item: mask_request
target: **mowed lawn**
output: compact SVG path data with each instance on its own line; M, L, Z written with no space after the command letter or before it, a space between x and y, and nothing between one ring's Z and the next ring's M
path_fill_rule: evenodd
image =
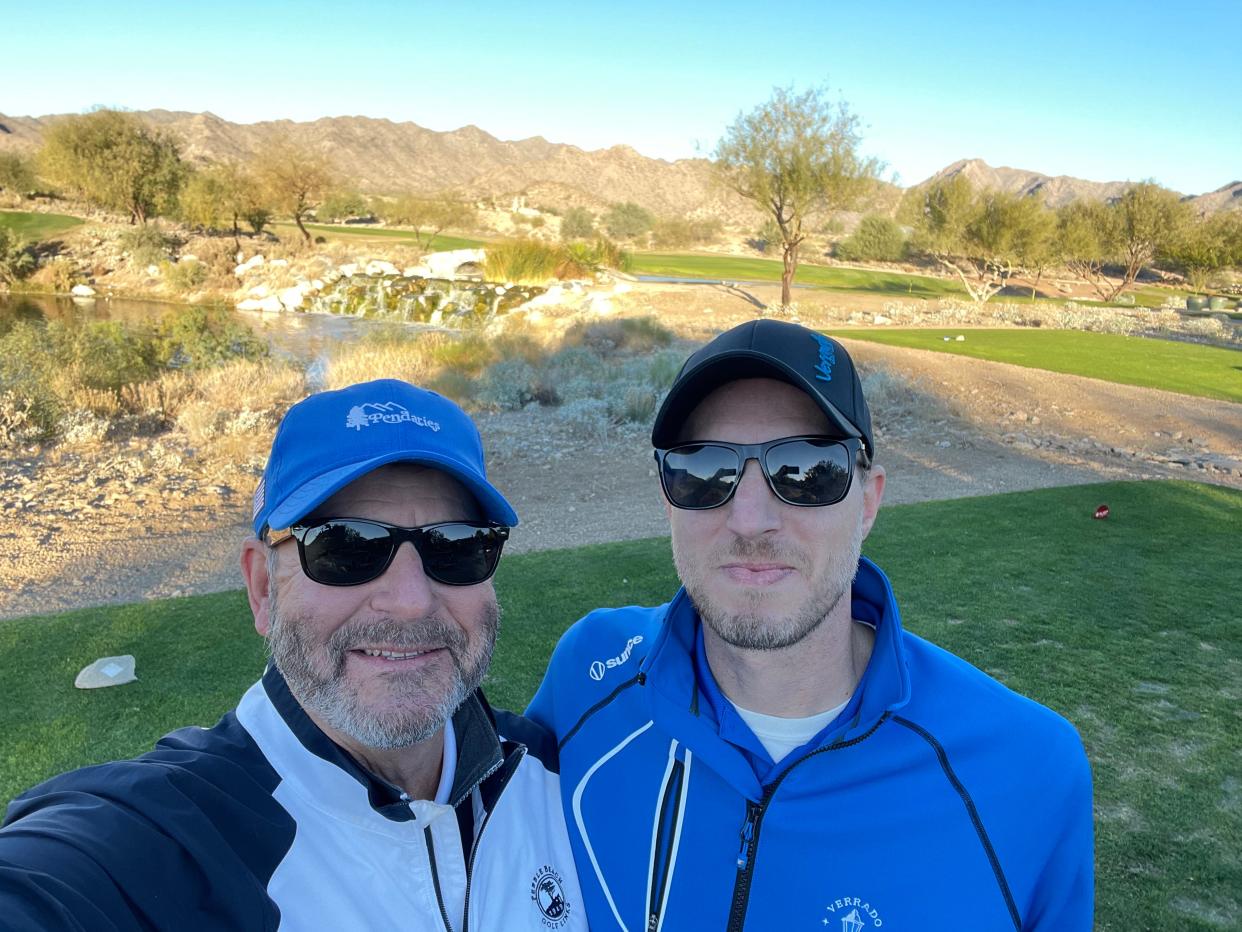
M1242 401L1242 351L1224 348L1142 337L1063 330L926 328L922 329L858 329L831 331L832 336L955 354L1110 381L1235 402Z
M390 243L397 242L423 246L415 231L365 225L344 225L307 223L305 228L312 233L322 235L327 239L338 238L347 241L374 240ZM428 251L439 251L481 247L485 245L485 240L446 234L437 234L432 240ZM286 221L272 224L285 235L300 235L295 224Z
M21 239L29 241L41 241L49 239L83 224L85 221L80 218L60 214L13 211L0 211L0 226L14 231Z
M839 291L925 298L965 297L965 292L956 282L924 276L848 268L830 268L801 263L795 277L795 285L805 285ZM635 253L631 272L636 275L648 275L678 278L704 278L714 280L780 282L783 265L777 260L716 255L686 254Z
M1242 731L1242 574L1236 572L1242 493L1183 481L1094 485L885 508L864 550L890 574L908 628L954 651L1008 684L1057 710L1077 725L1093 764L1096 800L1098 929L1235 929L1242 920L1242 782L1239 735ZM0 622L0 668L6 672L6 700L0 707L0 799L65 768L142 752L161 734L182 724L210 725L260 673L265 655L240 592L226 593ZM536 688L554 643L567 624L596 606L662 602L676 587L666 538L506 557L496 582L506 616L488 689L495 704L521 708ZM134 653L139 682L110 690L80 691L71 686L78 669L101 655ZM1107 521L1091 518L1100 502L1112 508Z

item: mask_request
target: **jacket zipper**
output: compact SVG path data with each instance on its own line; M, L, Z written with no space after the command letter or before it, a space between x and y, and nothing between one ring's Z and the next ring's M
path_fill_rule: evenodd
M740 847L737 860L737 872L727 932L743 932L763 816L779 785L792 770L811 758L826 753L851 747L871 736L890 715L887 711L867 732L848 741L823 747L808 753L783 770L774 782L764 787L759 804L747 799L746 817L740 832Z
M433 838L430 826L424 826L424 832L433 884L442 920L447 932L454 932L447 911L443 898L442 891L437 868Z
M667 880L672 867L671 845L676 833L676 826L680 816L680 808L684 775L684 762L675 759L662 799L657 822L657 834L652 867L651 892L648 910L647 932L656 932L659 926L661 912L664 905Z
M469 932L470 896L474 865L482 837L495 806L500 804L498 798L492 810L486 811L473 840L470 853L467 861L463 919L463 932ZM514 751L511 759L513 762L511 770L516 770L527 750L525 746L518 746Z

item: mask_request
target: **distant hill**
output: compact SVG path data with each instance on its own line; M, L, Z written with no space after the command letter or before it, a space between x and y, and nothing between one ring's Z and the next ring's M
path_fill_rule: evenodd
M500 202L523 196L529 206L555 207L584 206L598 211L615 202L632 201L665 216L712 216L749 226L759 222L748 203L712 183L709 163L703 159L668 161L645 157L626 145L590 151L536 137L513 141L501 140L472 125L441 133L411 123L356 116L333 117L301 123L284 120L238 125L212 114L152 110L136 114L181 139L184 157L194 162L247 158L284 136L296 144L328 156L342 176L361 191L380 194L453 192L472 199L494 199ZM1119 196L1126 182L1096 182L1005 167L995 168L976 158L953 163L925 182L962 173L975 185L1041 197L1053 207L1081 198L1104 199ZM0 114L0 150L37 150L45 129L63 116L13 117ZM1203 213L1242 207L1242 183L1235 182L1216 191L1190 199Z

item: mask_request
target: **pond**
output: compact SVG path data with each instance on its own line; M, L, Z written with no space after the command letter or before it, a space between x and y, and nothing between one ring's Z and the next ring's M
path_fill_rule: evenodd
M415 330L438 330L442 328L416 323L395 323L391 320L337 314L292 312L274 313L235 311L237 319L244 322L259 336L268 340L274 354L295 360L309 366L330 344L351 341L373 329L400 326ZM186 305L169 302L120 298L77 299L62 295L0 294L0 334L16 321L62 320L110 320L135 324L154 322Z

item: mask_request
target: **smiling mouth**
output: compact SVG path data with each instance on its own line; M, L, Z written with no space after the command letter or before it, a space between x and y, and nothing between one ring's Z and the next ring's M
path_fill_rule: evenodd
M398 661L409 660L424 656L437 650L438 648L410 651L401 651L384 649L358 648L350 652L372 658L376 658L391 661Z

